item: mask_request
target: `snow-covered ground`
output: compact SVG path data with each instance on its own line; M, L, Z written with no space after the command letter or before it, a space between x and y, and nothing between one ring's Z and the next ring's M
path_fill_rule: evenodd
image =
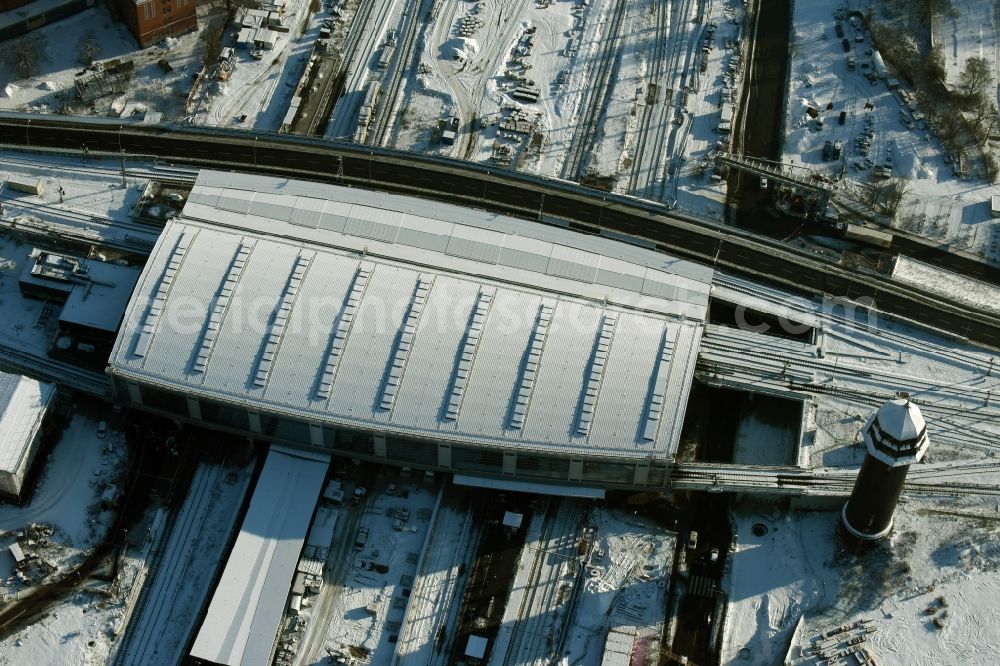
M954 11L935 14L931 26L931 37L934 44L940 44L945 57L944 61L947 81L951 85L957 84L969 58L974 56L985 58L992 67L995 75L1000 74L1000 38L997 31L999 28L996 4L990 0L962 0L951 4Z
M60 577L80 563L105 535L114 518L113 511L100 508L100 497L111 484L119 484L126 453L123 434L110 428L105 439L97 438L97 418L78 412L70 420L60 440L48 458L36 462L44 467L31 500L22 507L0 506L0 525L6 546L13 542L15 533L23 531L30 523L52 526L52 535L25 548L55 568L51 576ZM121 600L129 591L123 587L116 595L108 593L108 586L95 581L87 584L49 612L47 617L24 628L0 641L0 664L61 664L104 663L112 640L111 632L122 612ZM10 557L0 559L4 607L29 593L29 589L12 576ZM121 580L129 580L138 562L125 562Z
M835 532L840 511L783 511L754 504L734 512L738 535L730 566L728 585L730 600L722 663L778 663L791 646L792 664L824 664L812 650L826 646L831 650L848 649L847 639L864 635L859 645L881 664L995 664L997 615L995 598L1000 588L1000 538L996 529L998 515L996 502L962 502L942 497L932 502L912 500L897 508L894 534L887 543L869 554L857 555L842 550ZM822 634L866 620L869 634L855 628L822 640ZM801 616L803 626L794 631Z
M819 172L840 182L839 187L855 197L872 179L875 166L888 165L892 176L906 181L906 189L894 221L897 228L948 244L951 249L967 251L996 260L998 255L996 223L990 216L990 195L1000 194L1000 186L981 181L958 178L954 157L946 154L918 107L910 108L900 94L913 92L898 74L890 71L887 78L898 80L899 91L890 90L886 78L871 82L865 77L874 71L871 37L860 20L841 15L840 23L850 44L850 52L845 52L835 32L837 6L817 0L800 0L794 3L792 56L784 151L784 163L809 170L800 173ZM991 63L996 59L993 21L980 23L978 16L992 12L992 3L976 0L953 5L960 18L943 22L962 36L945 50L950 62L981 47ZM842 158L825 162L822 155L825 141L842 141ZM855 142L869 131L872 136L867 153ZM811 108L824 121L822 129L806 110ZM856 58L856 69L848 69L848 56ZM972 34L983 34L980 42L973 44Z
M245 47L236 47L236 68L225 82L217 79L203 81L191 107L192 123L221 126L234 125L239 127L272 130L278 130L288 109L297 83L305 68L320 30L320 15L312 15L310 0L289 0L283 16L290 32L275 32L274 49L264 51L261 59L253 58ZM235 23L226 27L222 44L230 44L240 29Z
M31 32L25 37L37 44L40 56L38 74L23 80L16 72L6 58L0 58L0 109L29 111L39 113L55 113L67 105L78 115L117 115L125 110L127 102L134 102L147 111L161 113L165 120L179 120L183 115L183 105L191 84L191 75L199 71L204 47L195 32L140 50L123 22L113 17L103 5L99 5ZM117 58L134 60L135 75L124 96L103 98L91 106L75 101L74 76L85 68L80 61L80 43L92 34L101 48L96 60L101 61ZM166 72L157 64L160 59L166 59L174 71Z
M77 413L72 416L59 442L46 459L35 462L44 467L29 502L20 507L9 505L0 506L0 529L7 536L22 530L30 523L46 523L54 528L48 544L37 547L38 555L61 571L65 571L83 558L84 554L98 543L113 520L113 512L100 509L98 500L106 488L118 480L126 454L123 434L110 428L104 440L97 438L98 419L86 413ZM4 594L11 595L24 590L25 586L9 578L12 572L9 558L0 558L0 576L4 581Z
M205 605L216 570L225 559L225 549L250 481L253 465L251 460L241 464L231 462L224 464L202 463L196 471L188 495L174 520L170 534L155 534L155 547L145 565L154 574L145 578L144 589L130 618L124 644L120 641L116 646L118 664L144 666L177 664L185 656L183 651L195 626L197 611Z
M585 525L594 530L591 554L583 584L567 633L565 663L583 666L600 665L606 632L613 627L629 626L637 628L640 637L660 637L666 617L666 590L673 571L676 535L642 517L603 507L595 507L585 521Z
M611 60L611 84L594 121L600 126L593 139L593 153L582 156L583 172L612 179L614 190L665 201L700 215L721 218L725 187L710 184L701 164L718 142L719 93L742 13L741 3L711 2L699 18L699 3L685 2L670 6L646 1L625 3L617 48L608 49L617 1L509 3L485 0L476 3L446 2L437 6L432 21L424 30L419 69L405 87L403 110L392 142L397 148L486 162L504 152L514 167L545 176L575 178L568 171L575 134L583 132L590 91L605 56ZM458 138L452 146L441 142L437 124L452 115L460 120ZM703 73L698 62L705 24L717 25ZM539 92L536 104L513 98L512 94L520 81ZM656 100L647 118L647 93ZM539 137L540 145L531 146L533 135Z
M157 227L132 223L131 214L154 170L130 162L126 163L126 187L122 186L121 164L110 161L51 155L42 156L25 153L0 152L0 183L13 176L40 181L44 189L43 194L35 195L12 191L5 184L0 191L0 221L7 225L20 219L40 221L54 228L66 227L79 236L88 234L99 240L123 242L128 235L153 244L160 233Z
M332 652L348 653L353 646L356 655L364 651L370 655L365 664L390 664L395 651L389 637L399 633L433 511L438 499L438 491L428 485L393 476L392 492L387 484L381 483L364 502L354 509L339 509L335 537L329 550L325 582L319 596L307 596L298 617L298 624L308 627L308 633L298 642L307 649L298 654L298 663L312 663ZM355 547L359 534L364 529L368 535L363 547ZM393 527L401 510L409 511L406 519ZM340 573L338 580L330 578Z

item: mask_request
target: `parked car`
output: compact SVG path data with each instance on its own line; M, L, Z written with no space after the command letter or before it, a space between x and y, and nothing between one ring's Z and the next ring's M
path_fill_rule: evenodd
M360 499L364 497L367 493L367 489L363 486L359 486L355 488L354 493L354 498Z
M361 527L358 532L353 548L358 551L363 550L367 542L369 531L367 527Z
M698 538L698 531L692 530L689 534L687 546L688 549L693 550L697 548Z
M709 559L712 563L718 561L719 555L719 548L712 548L709 555Z
M104 439L107 434L107 422L102 420L98 423L97 428L97 437L100 439Z

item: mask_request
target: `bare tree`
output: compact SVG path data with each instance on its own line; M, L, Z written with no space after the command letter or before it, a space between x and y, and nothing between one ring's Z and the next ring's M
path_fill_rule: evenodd
M9 63L15 70L21 78L30 78L38 73L41 60L41 56L39 44L37 38L29 37L25 37L14 42L7 54L7 59Z
M987 60L980 56L971 56L966 62L966 66L960 76L959 85L959 91L971 108L979 98L983 97L993 80L992 68Z
M905 195L909 184L907 180L900 178L896 178L891 180L883 186L880 194L886 215L894 216L902 200Z
M85 65L91 65L101 54L102 48L96 35L92 30L88 30L80 39L78 49L78 54L79 62Z
M933 46L927 53L921 64L925 76L932 81L944 81L946 77L946 70L945 65L946 61L943 47L940 43Z
M922 24L928 25L931 19L936 15L953 15L954 9L951 4L950 0L919 0L918 7L918 15Z

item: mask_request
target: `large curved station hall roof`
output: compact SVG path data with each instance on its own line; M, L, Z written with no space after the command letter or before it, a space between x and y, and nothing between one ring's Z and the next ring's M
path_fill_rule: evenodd
M442 442L600 457L670 457L676 451L708 303L712 269L624 242L448 204L336 186L224 172L203 171L180 216L166 224L129 305L108 369L112 376L189 395L324 424Z

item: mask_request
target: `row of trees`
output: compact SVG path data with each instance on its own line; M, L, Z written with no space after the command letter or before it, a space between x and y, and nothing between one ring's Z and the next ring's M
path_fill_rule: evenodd
M31 78L41 73L41 66L45 58L43 45L39 37L35 35L28 35L10 43L10 48L6 49L3 57L6 65L16 72L21 79ZM81 64L90 65L99 58L102 51L102 47L96 34L89 30L80 37L78 44L78 59Z
M981 149L997 124L998 112L994 87L995 74L989 61L979 56L969 57L954 88L950 89L947 84L946 57L941 44L921 49L913 35L901 30L898 24L888 25L875 21L870 14L866 18L875 43L884 57L917 92L917 99L920 110L938 128L942 144L948 152L956 156L968 155L970 151L981 153L987 177L994 181L1000 173L1000 166L990 153ZM948 0L919 0L916 9L921 16L953 15L954 10Z

